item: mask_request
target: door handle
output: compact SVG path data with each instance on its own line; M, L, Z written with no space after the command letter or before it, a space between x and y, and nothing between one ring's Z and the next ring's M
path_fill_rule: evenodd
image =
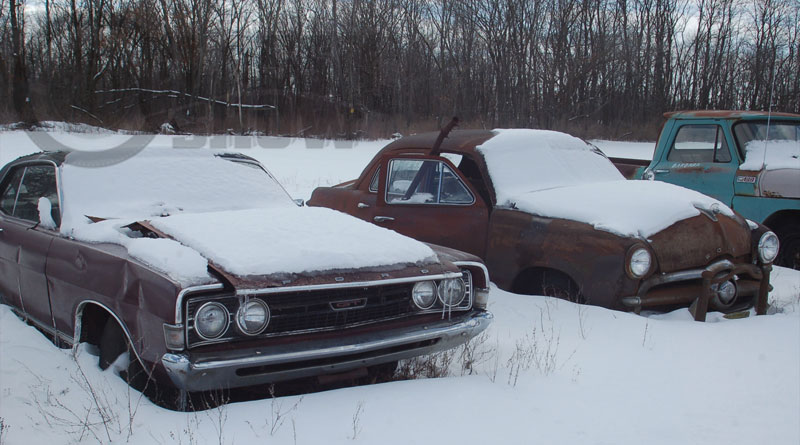
M654 169L653 172L656 173L668 173L671 171L667 169Z
M357 205L358 208L361 209L367 208L371 207L369 205L365 203L359 202Z
M383 222L394 221L395 219L396 218L385 216L376 216L373 218L375 222Z

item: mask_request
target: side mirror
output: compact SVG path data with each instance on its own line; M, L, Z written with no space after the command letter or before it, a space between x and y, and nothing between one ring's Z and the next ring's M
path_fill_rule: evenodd
M293 200L298 207L303 207L305 203L303 199L293 199Z
M52 203L47 197L40 197L38 201L39 226L47 229L54 230L58 227L56 223L52 216L52 212L53 208Z

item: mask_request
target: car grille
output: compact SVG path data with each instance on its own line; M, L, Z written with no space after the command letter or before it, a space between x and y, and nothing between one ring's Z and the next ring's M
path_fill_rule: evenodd
M301 291L252 296L247 298L260 299L267 303L270 310L270 321L265 331L255 336L256 338L273 337L334 330L354 327L387 320L392 320L425 313L442 312L442 308L423 311L417 309L410 297L414 283L404 283L392 285ZM228 295L189 299L187 303L186 334L189 347L229 340L255 338L240 333L236 325L236 312L245 297ZM228 327L217 339L203 339L194 328L194 314L209 300L223 304L229 313ZM469 310L472 306L472 282L470 273L464 270L464 280L467 292L467 296L459 306L451 310L455 311Z
M294 333L312 330L338 328L346 327L376 320L391 318L411 313L412 309L410 297L413 284L353 289L344 289L332 291L318 291L293 294L272 295L265 298L273 315L265 333ZM338 303L342 308L334 309L334 303Z

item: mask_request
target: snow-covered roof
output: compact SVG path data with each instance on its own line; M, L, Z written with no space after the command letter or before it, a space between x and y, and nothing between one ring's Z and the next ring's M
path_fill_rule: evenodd
M145 219L149 217L187 212L192 213L235 209L277 207L287 208L294 205L279 184L262 170L256 167L220 158L218 152L206 150L146 149L140 153L120 163L101 167L87 167L71 164L69 154L61 170L64 213L61 231L68 231L77 226L88 223L87 217Z

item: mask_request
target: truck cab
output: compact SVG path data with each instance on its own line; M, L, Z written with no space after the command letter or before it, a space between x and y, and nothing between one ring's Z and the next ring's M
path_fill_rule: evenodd
M770 227L780 238L782 248L776 264L796 269L800 268L800 114L743 111L682 111L664 114L667 118L656 146L652 161L646 166L632 166L630 160L612 159L620 170L631 179L660 180L696 190L719 200L749 219Z

